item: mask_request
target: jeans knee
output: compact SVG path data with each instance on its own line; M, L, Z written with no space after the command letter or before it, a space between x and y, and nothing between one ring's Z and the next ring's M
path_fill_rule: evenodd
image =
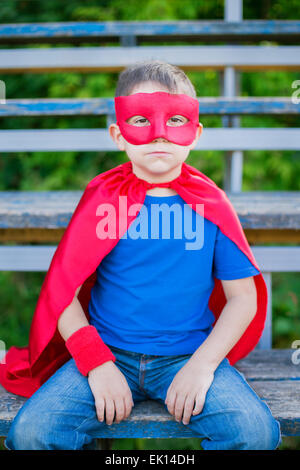
M5 445L8 449L13 450L36 450L37 441L39 441L39 445L41 445L41 439L39 435L41 430L37 425L38 421L36 421L31 415L30 417L25 413L21 410L12 423L5 441Z
M279 423L274 419L269 409L263 406L258 406L257 408L245 409L233 409L224 411L216 416L211 415L212 421L206 423L206 432L203 433L204 439L202 443L203 448L209 450L275 450L281 442L280 429Z
M81 430L81 427L70 423L64 414L44 411L40 414L29 407L20 410L13 422L10 428L4 443L5 447L9 450L74 450L81 449L86 445L90 444L92 440L84 426ZM90 419L83 419L83 424Z
M244 412L244 426L240 433L241 437L241 448L251 450L274 450L279 446L281 439L280 427L279 423L272 415L270 411L267 407L264 407L255 413L252 410Z
M262 424L260 428L261 429L260 434L258 441L259 441L259 445L258 449L265 450L274 450L280 445L281 441L281 435L279 422L271 415L270 411L267 416L262 420Z

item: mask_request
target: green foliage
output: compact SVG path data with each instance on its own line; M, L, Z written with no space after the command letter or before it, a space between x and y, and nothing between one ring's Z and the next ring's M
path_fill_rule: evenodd
M112 450L174 450L178 449L183 450L202 450L201 444L201 440L196 438L169 439L145 439L137 438L135 439L114 439L112 446Z
M13 345L21 346L26 346L28 343L29 330L36 303L45 274L46 273L0 272L1 298L0 333L0 338L5 344L7 349Z
M169 20L186 19L190 20L201 19L222 19L223 15L223 0L216 0L209 2L196 2L193 0L164 0L152 0L142 3L142 9L140 0L128 0L125 2L122 0L72 0L68 1L56 0L25 0L21 1L17 0L2 0L0 9L1 19L2 22L39 22L62 21L108 21L112 20L123 21L142 21Z
M299 273L274 273L272 276L272 294L273 316L273 336L276 347L281 348L290 348L293 340L300 339L300 327L299 304L299 293L300 277Z

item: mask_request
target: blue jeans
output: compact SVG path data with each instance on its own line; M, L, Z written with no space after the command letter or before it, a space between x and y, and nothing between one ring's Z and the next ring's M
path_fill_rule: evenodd
M94 400L87 378L79 372L72 358L59 369L27 400L14 419L5 442L6 449L21 450L83 450L93 445L101 428L107 425L105 421L99 422L96 415ZM189 426L198 438L203 439L201 443L203 449L218 450L247 449L261 449L265 450L276 449L281 441L279 423L273 417L268 406L261 400L244 379L243 375L239 372L225 358L216 369L214 379L207 393L204 407L201 413L190 418ZM176 374L189 359L191 355L156 356L126 351L110 346L116 358L115 364L124 375L131 390L134 403L151 398L164 404L168 388Z

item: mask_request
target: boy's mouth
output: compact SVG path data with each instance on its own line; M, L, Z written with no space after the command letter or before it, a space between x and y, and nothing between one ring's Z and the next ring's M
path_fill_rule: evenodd
M162 155L162 156L166 155L170 155L170 153L162 151L156 151L154 152L149 152L148 155Z

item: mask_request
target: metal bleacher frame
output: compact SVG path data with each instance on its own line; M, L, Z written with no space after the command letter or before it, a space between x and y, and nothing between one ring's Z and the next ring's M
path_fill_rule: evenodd
M258 264L262 270L269 292L268 316L264 332L257 349L270 350L272 345L272 272L300 272L300 191L242 192L243 150L300 150L300 128L240 128L239 116L249 114L299 114L299 104L292 101L290 97L258 98L240 98L240 74L245 70L300 69L300 46L290 44L300 39L300 21L242 21L242 0L225 0L224 21L183 21L78 23L0 24L0 43L5 45L0 51L0 75L23 72L90 71L117 72L135 61L152 58L165 60L186 70L217 69L220 74L221 96L214 98L199 98L201 115L221 115L223 122L223 128L205 128L195 150L225 150L224 189L236 209ZM21 244L0 246L0 271L47 271L56 247L42 242L59 240L81 196L82 191L51 191L43 192L1 191L0 196L0 243L11 241ZM105 151L112 152L117 150L106 129L60 129L0 130L0 152L71 151ZM107 115L107 127L114 119L114 98L68 99L37 99L7 99L0 103L0 117L66 115ZM140 46L138 42L172 40L203 41L206 45ZM35 48L19 47L10 49L6 46L40 43L54 44L71 42L71 47L58 47ZM85 42L106 42L121 42L116 46L72 47ZM284 42L289 45L245 45L240 43L261 40ZM175 431L166 430L168 437L189 437L188 431ZM295 428L286 428L286 433L300 434L300 421ZM110 431L105 431L103 437L115 436L116 429L113 425ZM148 437L162 437L164 432L156 431ZM225 40L225 45L212 45L208 43ZM266 242L274 242L274 246L262 246ZM277 242L286 243L290 246L278 246ZM126 430L128 438L136 436ZM40 246L29 244L38 241Z

